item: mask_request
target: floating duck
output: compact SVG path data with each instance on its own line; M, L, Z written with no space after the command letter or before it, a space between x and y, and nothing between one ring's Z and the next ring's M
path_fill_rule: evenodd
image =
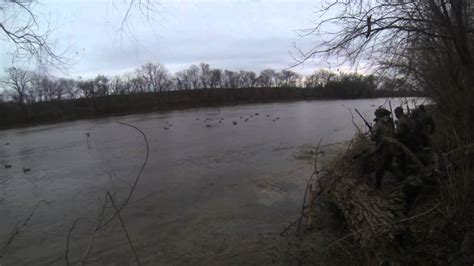
M164 130L168 130L169 128L168 127L164 127Z
M28 168L23 167L23 172L25 173L30 172L30 170L32 169Z
M248 121L248 118L244 120L244 121Z
M276 120L279 120L281 118L277 117Z
M266 117L270 117L270 115L266 115Z
M5 164L4 167L7 168L7 169L12 167L12 165L10 164Z
M7 143L4 145L9 145L11 143Z
M199 120L199 118L196 118L196 120Z
M258 114L260 113L255 113L256 116L260 115Z
M207 124L206 127L211 127L211 125L209 124Z
M88 132L87 132L84 134L88 137L90 137L90 133Z
M235 121L233 121L233 125L237 125L237 122Z

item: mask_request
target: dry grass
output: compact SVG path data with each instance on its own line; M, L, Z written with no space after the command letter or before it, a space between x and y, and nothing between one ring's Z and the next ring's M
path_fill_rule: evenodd
M412 162L414 175L418 178L435 180L434 184L424 186L407 216L403 214L405 196L403 191L404 183L398 182L381 191L376 190L367 184L373 171L374 144L364 134L358 134L354 138L345 153L327 166L327 174L312 182L309 200L312 216L316 215L315 210L316 202L322 200L330 202L340 211L348 230L346 235L328 245L327 250L337 251L340 255L349 257L354 264L375 265L386 263L397 265L412 263L444 264L454 260L453 255L458 251L463 240L463 232L472 222L467 225L461 225L467 211L472 209L471 190L471 173L468 159L450 156L450 151L436 146L437 154L433 164L423 165L409 150L405 151ZM402 145L393 140L388 139L395 146ZM466 149L461 149L454 153L465 153Z

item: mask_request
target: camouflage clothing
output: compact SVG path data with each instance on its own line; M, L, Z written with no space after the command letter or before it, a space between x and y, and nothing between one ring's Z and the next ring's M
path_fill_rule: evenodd
M430 138L429 136L433 133L435 129L435 125L434 121L432 117L428 112L424 111L424 107L423 109L418 111L418 116L415 121L416 129L420 136L420 140L423 147L429 147L430 145Z
M400 114L396 123L395 134L395 138L400 142L406 146L411 150L414 151L418 142L416 137L417 135L414 128L414 123L404 114ZM399 169L399 174L398 179L404 179L408 173L407 158L406 154L401 150L397 150L395 154L396 161Z
M380 189L382 181L384 175L386 170L392 171L393 151L391 145L383 141L383 137L393 137L393 123L391 119L387 116L383 116L375 119L375 123L372 129L371 134L371 138L376 144L375 172L375 182L376 180L375 188Z
M385 137L393 137L394 132L394 128L392 120L388 117L384 117L375 119L375 123L371 131L371 139L377 144L381 144L382 142L382 138Z
M426 134L433 134L435 129L434 119L432 117L428 112L420 112L418 120L422 128L422 131Z
M412 122L405 114L402 114L398 120L396 122L395 135L396 139L402 143L409 148L412 146L411 139L413 131L414 126Z

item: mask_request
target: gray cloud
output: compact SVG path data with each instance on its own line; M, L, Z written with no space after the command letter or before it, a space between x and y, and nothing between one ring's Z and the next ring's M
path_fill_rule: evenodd
M110 1L48 1L37 8L46 14L53 14L57 25L54 37L60 40L58 47L68 48L69 54L76 62L67 73L72 76L92 76L98 73L107 74L116 74L131 70L147 62L160 62L173 72L200 62L207 62L213 67L232 69L242 69L258 71L267 68L283 69L294 63L289 53L294 52L293 43L307 47L311 45L312 39L300 39L295 30L310 27L314 18L313 9L315 1L258 1L254 0L240 1L165 1L160 2L157 10L147 20L137 9L131 14L125 31L118 31L125 7L110 5ZM307 64L303 67L298 67L297 71L307 73L318 66L313 64ZM8 66L9 62L4 56L0 62L2 67ZM6 44L0 43L1 48L7 48Z

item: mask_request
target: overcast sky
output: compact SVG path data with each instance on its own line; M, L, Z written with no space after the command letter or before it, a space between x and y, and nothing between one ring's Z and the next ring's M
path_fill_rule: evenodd
M120 31L121 21L127 9L123 0L69 0L65 1L52 0L40 2L34 9L44 21L48 20L55 30L51 38L56 40L58 52L67 48L66 56L73 59L75 63L62 75L90 77L99 74L113 75L130 71L147 62L158 62L165 65L172 73L201 62L209 63L213 68L223 68L235 70L244 69L258 72L266 68L281 70L295 63L290 53L297 54L293 45L303 48L308 48L316 41L310 37L301 38L298 33L299 29L311 27L315 18L314 12L319 8L317 0L278 1L262 0L209 0L205 1L191 0L160 1L148 19L138 9L134 9L129 16L125 31ZM8 54L12 47L4 41L0 41L0 65L2 69L11 65L11 59ZM292 70L306 74L326 65L319 65L315 62L309 62Z

